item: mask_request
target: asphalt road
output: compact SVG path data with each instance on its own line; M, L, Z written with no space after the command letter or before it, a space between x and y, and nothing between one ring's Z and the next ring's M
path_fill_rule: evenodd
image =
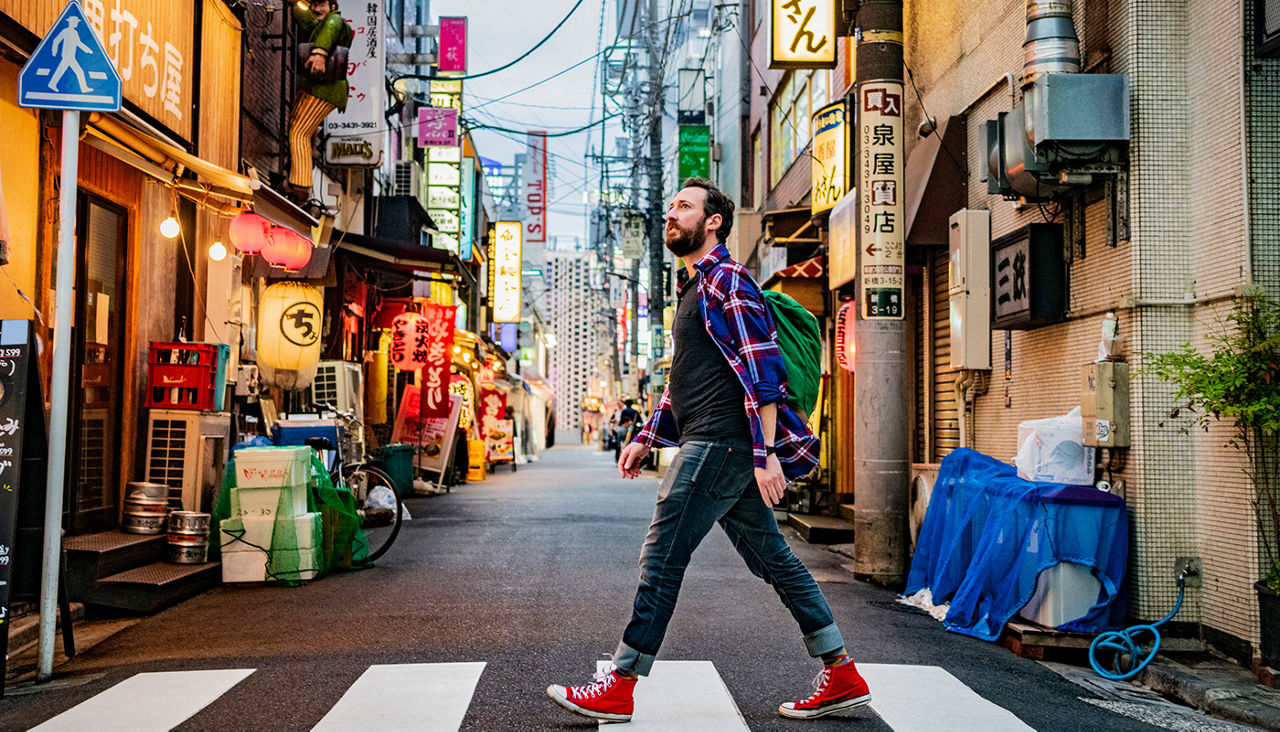
M139 672L238 669L257 669L177 727L182 730L306 730L317 724L371 665L485 662L461 723L464 730L590 729L596 725L555 707L543 694L548 683L583 683L616 644L627 619L638 573L636 561L655 497L657 479L619 480L605 452L563 446L547 452L541 461L438 497L410 499L412 515L395 546L373 569L323 578L301 588L221 587L142 621L84 653L59 670L59 688L0 699L0 730L27 729L114 688ZM818 666L805 652L799 632L772 590L749 573L722 533L715 529L694 557L660 660L710 661L750 730L891 729L871 707L804 723L782 719L775 713L779 702L807 696ZM893 592L854 581L843 556L793 540L793 546L822 585L857 663L940 667L984 700L1010 711L1031 728L1043 730L1157 729L1083 701L1089 693L1035 662L1016 657L998 646L945 632L933 618L895 603ZM935 676L914 669L884 693L928 703L938 692ZM390 684L362 702L371 715L414 694ZM958 716L948 729L968 728Z

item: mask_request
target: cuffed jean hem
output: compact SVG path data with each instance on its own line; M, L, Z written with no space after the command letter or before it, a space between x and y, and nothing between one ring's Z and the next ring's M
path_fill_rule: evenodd
M613 663L620 670L631 675L642 676L648 676L656 657L656 655L643 653L631 647L624 642L620 642L613 656Z
M834 622L824 627L805 635L804 639L809 655L816 658L840 649L844 644L841 633Z

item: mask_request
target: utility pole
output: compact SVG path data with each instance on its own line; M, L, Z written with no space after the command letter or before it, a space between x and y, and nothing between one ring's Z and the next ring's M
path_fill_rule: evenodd
M649 181L647 223L649 258L649 286L648 307L650 327L650 373L653 374L653 364L663 356L663 316L667 293L663 291L664 212L661 145L663 112L665 103L663 56L658 44L657 0L649 0L649 22L645 36L649 58L650 105L648 112L648 175ZM669 22L677 22L674 17ZM651 392L654 386L651 379Z
M908 458L907 417L901 406L908 403L905 324L902 315L902 292L895 298L879 283L871 290L866 263L874 259L873 273L893 272L894 263L885 264L885 232L891 232L897 243L888 247L896 257L897 278L903 277L902 190L893 191L894 205L869 213L870 192L862 190L867 180L860 166L871 164L876 175L901 177L904 160L901 121L903 73L902 0L860 0L856 15L856 57L855 90L851 118L859 120L851 165L859 186L858 258L861 305L856 334L854 405L855 423L854 472L855 488L855 563L857 576L883 585L900 587L905 581ZM864 88L896 91L897 134L890 141L861 132L864 117L870 125L871 113L863 102ZM869 104L881 105L891 95L882 91ZM877 117L890 114L890 110L873 105ZM874 159L862 149L874 143ZM880 167L891 161L896 171Z
M641 189L641 173L640 156L642 128L640 121L640 99L639 68L637 63L633 68L628 93L629 118L631 123L631 138L632 164L630 176L630 202L632 208L638 209ZM631 260L630 280L629 284L631 292L630 361L630 374L634 377L637 391L639 387L639 292L640 257Z

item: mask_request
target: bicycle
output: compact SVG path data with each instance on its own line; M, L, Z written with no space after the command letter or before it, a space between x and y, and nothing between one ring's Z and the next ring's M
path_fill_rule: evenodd
M335 455L328 472L336 489L349 491L355 499L356 510L361 519L361 526L369 545L369 560L374 561L386 553L399 534L404 514L403 499L391 476L362 454L359 462L346 462L344 452L345 439L339 438L336 444L327 437L317 436L304 439L305 444L320 453L323 462L324 451L334 451ZM352 413L341 411L326 403L315 403L310 406L323 419L325 412L331 413L341 424L339 434L363 427Z

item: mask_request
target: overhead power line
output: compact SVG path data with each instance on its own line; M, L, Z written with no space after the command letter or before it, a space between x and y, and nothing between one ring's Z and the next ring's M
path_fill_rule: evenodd
M549 138L566 136L580 133L621 115L615 113L601 119L571 130L549 133L537 133ZM487 125L470 120L464 120L470 129L475 130L492 130L516 134L530 134L531 130L523 130L513 129L497 126Z

